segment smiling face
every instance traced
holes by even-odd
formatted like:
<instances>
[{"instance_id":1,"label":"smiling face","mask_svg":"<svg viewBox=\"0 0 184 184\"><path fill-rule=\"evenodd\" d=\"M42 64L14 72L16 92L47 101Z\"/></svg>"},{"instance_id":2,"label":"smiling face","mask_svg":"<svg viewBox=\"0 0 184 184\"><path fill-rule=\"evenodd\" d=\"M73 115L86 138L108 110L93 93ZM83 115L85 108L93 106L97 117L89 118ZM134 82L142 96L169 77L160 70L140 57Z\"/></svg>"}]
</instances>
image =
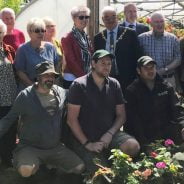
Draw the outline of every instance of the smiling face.
<instances>
[{"instance_id":1,"label":"smiling face","mask_svg":"<svg viewBox=\"0 0 184 184\"><path fill-rule=\"evenodd\" d=\"M134 23L136 21L137 17L137 9L135 5L131 4L129 5L128 5L124 8L124 12L125 16L127 22L132 23Z\"/></svg>"},{"instance_id":2,"label":"smiling face","mask_svg":"<svg viewBox=\"0 0 184 184\"><path fill-rule=\"evenodd\" d=\"M163 33L165 28L165 21L163 15L159 14L156 14L152 16L151 19L151 25L153 29L153 32L158 33Z\"/></svg>"},{"instance_id":3,"label":"smiling face","mask_svg":"<svg viewBox=\"0 0 184 184\"><path fill-rule=\"evenodd\" d=\"M137 68L137 71L139 75L143 80L148 81L153 81L155 79L156 73L156 65L153 63L149 63L144 66L139 67L141 68Z\"/></svg>"},{"instance_id":4,"label":"smiling face","mask_svg":"<svg viewBox=\"0 0 184 184\"><path fill-rule=\"evenodd\" d=\"M110 30L114 29L118 24L118 19L115 11L111 10L107 10L103 12L103 14L102 19L106 28Z\"/></svg>"},{"instance_id":5,"label":"smiling face","mask_svg":"<svg viewBox=\"0 0 184 184\"><path fill-rule=\"evenodd\" d=\"M74 23L75 27L82 31L84 31L84 30L86 27L88 25L90 16L88 12L86 11L80 11L80 12L76 14L73 18Z\"/></svg>"},{"instance_id":6,"label":"smiling face","mask_svg":"<svg viewBox=\"0 0 184 184\"><path fill-rule=\"evenodd\" d=\"M15 21L15 15L14 15L10 12L3 12L2 17L3 22L7 25L7 30L10 31L14 29Z\"/></svg>"},{"instance_id":7,"label":"smiling face","mask_svg":"<svg viewBox=\"0 0 184 184\"><path fill-rule=\"evenodd\" d=\"M39 87L45 90L47 90L51 89L54 83L55 79L55 74L53 73L47 73L40 75L38 81L38 83Z\"/></svg>"}]
</instances>

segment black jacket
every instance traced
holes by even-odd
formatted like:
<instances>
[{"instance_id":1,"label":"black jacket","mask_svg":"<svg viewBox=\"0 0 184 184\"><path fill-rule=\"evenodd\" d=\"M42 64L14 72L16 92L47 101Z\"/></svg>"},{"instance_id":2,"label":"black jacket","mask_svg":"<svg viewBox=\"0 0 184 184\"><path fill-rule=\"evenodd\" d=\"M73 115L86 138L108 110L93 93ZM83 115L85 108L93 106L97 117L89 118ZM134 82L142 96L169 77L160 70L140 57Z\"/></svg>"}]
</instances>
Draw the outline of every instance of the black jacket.
<instances>
[{"instance_id":1,"label":"black jacket","mask_svg":"<svg viewBox=\"0 0 184 184\"><path fill-rule=\"evenodd\" d=\"M140 78L136 79L127 89L125 93L125 97L127 101L126 107L127 117L127 121L125 125L125 131L134 136L142 144L151 142L157 139L169 138L170 134L167 129L172 129L172 123L183 123L184 116L183 113L183 109L180 105L177 97L172 87L170 86L158 76L156 76L155 83L153 90L148 89L148 88L143 82ZM177 134L181 134L178 131Z\"/></svg>"},{"instance_id":2,"label":"black jacket","mask_svg":"<svg viewBox=\"0 0 184 184\"><path fill-rule=\"evenodd\" d=\"M124 90L135 78L136 76L136 67L138 58L142 56L142 52L140 48L137 36L135 32L131 29L119 26L118 29L117 38L117 42L115 52L116 61L119 72L119 76L120 78L118 79ZM107 30L104 30L104 31L97 34L94 38L94 47L95 51L101 49L105 49L106 46Z\"/></svg>"}]
</instances>

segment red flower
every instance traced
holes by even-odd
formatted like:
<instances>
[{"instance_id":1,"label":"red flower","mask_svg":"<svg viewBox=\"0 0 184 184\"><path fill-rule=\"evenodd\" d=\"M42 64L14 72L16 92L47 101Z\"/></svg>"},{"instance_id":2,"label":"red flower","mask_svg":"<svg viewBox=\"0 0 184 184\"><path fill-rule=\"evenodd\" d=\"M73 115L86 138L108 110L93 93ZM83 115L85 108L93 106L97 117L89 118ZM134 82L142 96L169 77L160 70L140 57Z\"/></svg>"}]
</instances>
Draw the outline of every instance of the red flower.
<instances>
[{"instance_id":1,"label":"red flower","mask_svg":"<svg viewBox=\"0 0 184 184\"><path fill-rule=\"evenodd\" d=\"M158 154L156 152L152 152L150 153L151 157L155 158Z\"/></svg>"}]
</instances>

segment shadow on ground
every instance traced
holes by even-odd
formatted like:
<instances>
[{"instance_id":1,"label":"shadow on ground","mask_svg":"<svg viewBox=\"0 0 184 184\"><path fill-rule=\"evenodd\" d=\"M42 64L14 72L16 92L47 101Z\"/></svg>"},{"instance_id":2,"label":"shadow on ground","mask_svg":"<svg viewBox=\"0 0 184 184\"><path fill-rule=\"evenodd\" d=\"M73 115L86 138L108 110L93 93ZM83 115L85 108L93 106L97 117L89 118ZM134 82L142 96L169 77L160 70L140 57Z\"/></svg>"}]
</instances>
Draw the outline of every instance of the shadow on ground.
<instances>
[{"instance_id":1,"label":"shadow on ground","mask_svg":"<svg viewBox=\"0 0 184 184\"><path fill-rule=\"evenodd\" d=\"M0 184L82 184L82 178L76 175L70 174L60 174L54 171L51 171L47 169L43 168L38 171L35 175L29 178L23 178L19 175L15 169L11 167L7 167L0 165Z\"/></svg>"}]
</instances>

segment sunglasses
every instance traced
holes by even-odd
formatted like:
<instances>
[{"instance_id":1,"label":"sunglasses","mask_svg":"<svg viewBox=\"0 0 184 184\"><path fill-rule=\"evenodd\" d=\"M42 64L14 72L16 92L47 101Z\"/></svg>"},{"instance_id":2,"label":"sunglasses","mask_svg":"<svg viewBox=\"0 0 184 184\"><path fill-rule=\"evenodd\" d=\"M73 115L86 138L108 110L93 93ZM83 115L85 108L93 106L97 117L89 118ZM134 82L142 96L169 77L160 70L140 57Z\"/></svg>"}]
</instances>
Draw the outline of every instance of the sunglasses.
<instances>
[{"instance_id":1,"label":"sunglasses","mask_svg":"<svg viewBox=\"0 0 184 184\"><path fill-rule=\"evenodd\" d=\"M85 19L89 19L91 17L89 16L79 16L77 17L81 20Z\"/></svg>"},{"instance_id":2,"label":"sunglasses","mask_svg":"<svg viewBox=\"0 0 184 184\"><path fill-rule=\"evenodd\" d=\"M32 30L32 32L37 33L45 33L47 31L45 29L41 29L37 28L38 29Z\"/></svg>"}]
</instances>

